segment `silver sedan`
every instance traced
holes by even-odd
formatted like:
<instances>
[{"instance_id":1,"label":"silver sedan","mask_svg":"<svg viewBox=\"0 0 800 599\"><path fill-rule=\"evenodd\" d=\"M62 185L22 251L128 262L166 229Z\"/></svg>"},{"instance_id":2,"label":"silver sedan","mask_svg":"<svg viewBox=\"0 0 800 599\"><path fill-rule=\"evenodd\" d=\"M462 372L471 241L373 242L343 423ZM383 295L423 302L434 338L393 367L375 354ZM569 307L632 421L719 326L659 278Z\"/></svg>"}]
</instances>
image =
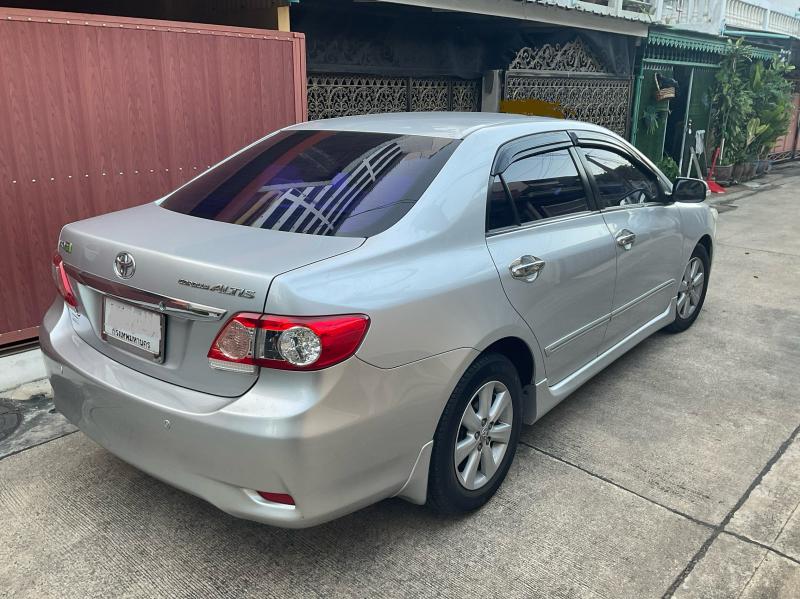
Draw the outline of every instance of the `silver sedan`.
<instances>
[{"instance_id":1,"label":"silver sedan","mask_svg":"<svg viewBox=\"0 0 800 599\"><path fill-rule=\"evenodd\" d=\"M44 318L41 341L58 409L87 435L124 460L239 517L285 527L308 527L395 495L451 514L476 509L491 498L510 469L522 425L534 422L600 370L658 329L680 332L691 326L703 306L714 248L715 214L705 202L706 184L696 179L667 180L647 158L614 133L587 123L484 113L424 113L363 116L306 123L284 128L248 146L157 202L66 225L51 266L59 296Z\"/></svg>"}]
</instances>

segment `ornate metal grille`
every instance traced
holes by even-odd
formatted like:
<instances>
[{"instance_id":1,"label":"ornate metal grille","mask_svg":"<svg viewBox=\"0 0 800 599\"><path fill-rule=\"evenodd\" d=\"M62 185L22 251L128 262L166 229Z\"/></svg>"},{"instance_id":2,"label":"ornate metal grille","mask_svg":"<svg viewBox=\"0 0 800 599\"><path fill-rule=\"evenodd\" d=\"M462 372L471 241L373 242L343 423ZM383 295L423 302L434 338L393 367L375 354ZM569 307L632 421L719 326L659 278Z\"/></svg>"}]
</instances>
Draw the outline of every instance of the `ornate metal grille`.
<instances>
[{"instance_id":1,"label":"ornate metal grille","mask_svg":"<svg viewBox=\"0 0 800 599\"><path fill-rule=\"evenodd\" d=\"M480 110L480 81L453 81L451 84L451 92L452 106L451 110L467 112Z\"/></svg>"},{"instance_id":2,"label":"ornate metal grille","mask_svg":"<svg viewBox=\"0 0 800 599\"><path fill-rule=\"evenodd\" d=\"M519 76L509 74L506 79L505 99L537 99L558 104L568 118L591 122L605 127L623 136L626 135L628 121L631 80L625 79L570 78Z\"/></svg>"},{"instance_id":3,"label":"ornate metal grille","mask_svg":"<svg viewBox=\"0 0 800 599\"><path fill-rule=\"evenodd\" d=\"M449 83L447 80L425 79L411 79L411 111L445 111L449 110Z\"/></svg>"},{"instance_id":4,"label":"ornate metal grille","mask_svg":"<svg viewBox=\"0 0 800 599\"><path fill-rule=\"evenodd\" d=\"M624 136L628 128L632 80L607 73L607 68L585 45L579 36L574 41L563 44L548 44L535 48L525 47L519 51L506 72L504 97L509 100L536 99L557 104L568 118L586 121L604 126Z\"/></svg>"},{"instance_id":5,"label":"ornate metal grille","mask_svg":"<svg viewBox=\"0 0 800 599\"><path fill-rule=\"evenodd\" d=\"M581 38L577 37L573 41L562 45L556 44L545 44L537 48L524 47L517 54L513 62L509 65L509 69L518 70L552 71L590 73L605 73L606 69L601 63L585 46Z\"/></svg>"},{"instance_id":6,"label":"ornate metal grille","mask_svg":"<svg viewBox=\"0 0 800 599\"><path fill-rule=\"evenodd\" d=\"M467 81L461 80L322 74L313 74L308 77L307 95L309 120L361 114L407 111L474 111L479 109L480 81Z\"/></svg>"},{"instance_id":7,"label":"ornate metal grille","mask_svg":"<svg viewBox=\"0 0 800 599\"><path fill-rule=\"evenodd\" d=\"M307 96L309 120L352 115L386 112L398 112L407 111L409 99L407 78L399 78L357 76L313 75L308 77Z\"/></svg>"}]
</instances>

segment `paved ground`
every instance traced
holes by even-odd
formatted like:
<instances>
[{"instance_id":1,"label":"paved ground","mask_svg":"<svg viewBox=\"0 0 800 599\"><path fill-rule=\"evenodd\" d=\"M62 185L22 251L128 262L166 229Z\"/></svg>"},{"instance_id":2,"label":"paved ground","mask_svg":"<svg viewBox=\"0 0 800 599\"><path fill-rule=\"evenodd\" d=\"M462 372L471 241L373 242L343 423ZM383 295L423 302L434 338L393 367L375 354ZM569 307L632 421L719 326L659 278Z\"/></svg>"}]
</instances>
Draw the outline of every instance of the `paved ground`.
<instances>
[{"instance_id":1,"label":"paved ground","mask_svg":"<svg viewBox=\"0 0 800 599\"><path fill-rule=\"evenodd\" d=\"M236 520L129 467L76 432L11 455L0 460L0 596L27 597L234 597L428 596L521 597L800 597L800 249L799 168L791 167L767 187L742 194L722 207L711 288L702 316L691 331L680 336L655 335L590 382L523 435L523 444L504 488L484 510L461 519L437 519L423 509L393 499L330 524L306 531L285 531Z\"/></svg>"},{"instance_id":2,"label":"paved ground","mask_svg":"<svg viewBox=\"0 0 800 599\"><path fill-rule=\"evenodd\" d=\"M0 357L0 459L77 430L55 411L52 401L52 392L47 380L43 378L46 373L39 349L31 350Z\"/></svg>"}]
</instances>

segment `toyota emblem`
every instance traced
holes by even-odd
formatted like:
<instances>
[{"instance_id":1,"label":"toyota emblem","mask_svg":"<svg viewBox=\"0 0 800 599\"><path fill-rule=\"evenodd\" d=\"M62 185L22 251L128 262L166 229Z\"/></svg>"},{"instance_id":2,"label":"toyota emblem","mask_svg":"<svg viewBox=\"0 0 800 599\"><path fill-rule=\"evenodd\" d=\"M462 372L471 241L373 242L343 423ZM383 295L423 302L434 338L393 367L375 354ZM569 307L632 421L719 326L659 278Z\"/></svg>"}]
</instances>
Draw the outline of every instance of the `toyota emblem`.
<instances>
[{"instance_id":1,"label":"toyota emblem","mask_svg":"<svg viewBox=\"0 0 800 599\"><path fill-rule=\"evenodd\" d=\"M135 274L135 261L132 255L127 252L121 252L116 257L114 261L114 270L117 276L122 279L129 279Z\"/></svg>"}]
</instances>

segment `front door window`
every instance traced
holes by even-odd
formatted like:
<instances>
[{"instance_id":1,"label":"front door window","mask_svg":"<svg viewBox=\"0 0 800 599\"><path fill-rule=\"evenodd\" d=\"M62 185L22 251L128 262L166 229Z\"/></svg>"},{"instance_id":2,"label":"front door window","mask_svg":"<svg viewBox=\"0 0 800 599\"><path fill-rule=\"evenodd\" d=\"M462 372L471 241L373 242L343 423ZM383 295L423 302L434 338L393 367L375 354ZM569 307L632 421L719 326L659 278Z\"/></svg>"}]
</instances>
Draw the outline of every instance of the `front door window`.
<instances>
[{"instance_id":1,"label":"front door window","mask_svg":"<svg viewBox=\"0 0 800 599\"><path fill-rule=\"evenodd\" d=\"M598 193L598 203L600 208L648 203L659 200L660 195L659 186L655 175L646 171L621 154L608 149L596 148L584 148L582 151L586 165L596 184Z\"/></svg>"}]
</instances>

